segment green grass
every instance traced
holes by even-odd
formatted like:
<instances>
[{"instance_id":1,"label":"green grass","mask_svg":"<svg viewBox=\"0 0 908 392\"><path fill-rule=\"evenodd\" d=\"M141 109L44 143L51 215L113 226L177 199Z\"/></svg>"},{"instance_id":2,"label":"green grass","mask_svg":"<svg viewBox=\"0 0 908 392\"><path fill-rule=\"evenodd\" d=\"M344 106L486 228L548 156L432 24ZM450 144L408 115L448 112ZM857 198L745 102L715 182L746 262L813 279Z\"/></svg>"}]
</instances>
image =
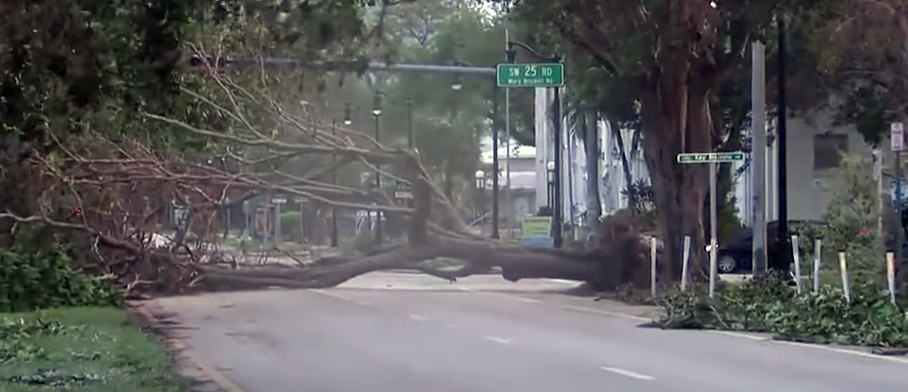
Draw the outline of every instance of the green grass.
<instances>
[{"instance_id":1,"label":"green grass","mask_svg":"<svg viewBox=\"0 0 908 392\"><path fill-rule=\"evenodd\" d=\"M27 313L0 314L0 392L60 391L87 392L169 392L186 391L185 382L173 372L171 361L165 350L141 331L124 310L116 308L61 308Z\"/></svg>"}]
</instances>

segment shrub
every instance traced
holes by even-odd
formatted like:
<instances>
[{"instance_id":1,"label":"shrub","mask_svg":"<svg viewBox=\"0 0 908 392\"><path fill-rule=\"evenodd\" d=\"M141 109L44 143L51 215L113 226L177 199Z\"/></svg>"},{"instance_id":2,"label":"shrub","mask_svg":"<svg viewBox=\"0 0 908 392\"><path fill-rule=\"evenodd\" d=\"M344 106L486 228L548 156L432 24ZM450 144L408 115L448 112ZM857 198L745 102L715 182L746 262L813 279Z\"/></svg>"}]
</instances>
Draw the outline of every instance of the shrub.
<instances>
[{"instance_id":1,"label":"shrub","mask_svg":"<svg viewBox=\"0 0 908 392\"><path fill-rule=\"evenodd\" d=\"M64 306L98 306L119 305L123 302L119 292L85 274L73 270L68 257L58 244L42 249L29 249L25 246L16 245L8 249L0 249L0 312L16 312Z\"/></svg>"},{"instance_id":2,"label":"shrub","mask_svg":"<svg viewBox=\"0 0 908 392\"><path fill-rule=\"evenodd\" d=\"M665 314L656 324L664 328L696 328L764 332L774 333L780 339L808 342L850 344L881 347L908 347L908 315L882 295L877 285L861 283L854 285L850 302L846 301L840 290L831 286L825 286L815 293L811 292L799 295L781 276L772 274L761 282L749 281L739 285L728 285L719 290L715 298L710 299L701 285L691 292L685 293L674 291L660 298L658 302Z\"/></svg>"}]
</instances>

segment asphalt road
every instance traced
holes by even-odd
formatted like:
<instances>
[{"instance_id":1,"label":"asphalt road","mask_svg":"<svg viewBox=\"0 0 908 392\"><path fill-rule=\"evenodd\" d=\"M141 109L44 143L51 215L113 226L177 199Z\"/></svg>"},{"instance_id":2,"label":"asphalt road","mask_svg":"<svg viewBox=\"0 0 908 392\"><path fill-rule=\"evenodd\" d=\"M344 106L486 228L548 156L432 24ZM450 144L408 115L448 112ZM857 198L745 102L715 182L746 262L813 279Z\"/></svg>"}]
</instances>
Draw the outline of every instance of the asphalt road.
<instances>
[{"instance_id":1,"label":"asphalt road","mask_svg":"<svg viewBox=\"0 0 908 392\"><path fill-rule=\"evenodd\" d=\"M249 392L551 392L555 391L676 392L855 392L869 390L880 392L908 391L908 359L879 357L857 351L773 342L757 336L697 331L668 331L636 327L645 320L631 314L642 310L546 292L571 286L567 283L546 281L512 284L493 276L477 277L453 284L418 276L379 274L362 277L344 287L326 290L269 291L170 298L157 301L165 311L175 312L187 328L188 343L199 357Z\"/></svg>"}]
</instances>

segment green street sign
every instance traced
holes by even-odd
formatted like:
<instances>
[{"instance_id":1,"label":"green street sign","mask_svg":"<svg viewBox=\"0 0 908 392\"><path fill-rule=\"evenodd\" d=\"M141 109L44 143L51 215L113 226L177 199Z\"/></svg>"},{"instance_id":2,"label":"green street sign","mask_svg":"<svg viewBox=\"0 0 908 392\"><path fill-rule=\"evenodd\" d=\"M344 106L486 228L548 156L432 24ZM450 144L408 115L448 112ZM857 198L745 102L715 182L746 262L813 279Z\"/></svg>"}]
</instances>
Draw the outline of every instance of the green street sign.
<instances>
[{"instance_id":1,"label":"green street sign","mask_svg":"<svg viewBox=\"0 0 908 392\"><path fill-rule=\"evenodd\" d=\"M746 157L746 153L742 152L724 152L722 153L690 153L678 154L677 159L678 162L683 164L706 163L714 163L733 162L744 161Z\"/></svg>"},{"instance_id":2,"label":"green street sign","mask_svg":"<svg viewBox=\"0 0 908 392\"><path fill-rule=\"evenodd\" d=\"M508 63L502 63L497 65L496 70L497 87L513 88L511 87L560 87L564 85L564 63L550 63L546 64L538 63L528 63L524 64Z\"/></svg>"}]
</instances>

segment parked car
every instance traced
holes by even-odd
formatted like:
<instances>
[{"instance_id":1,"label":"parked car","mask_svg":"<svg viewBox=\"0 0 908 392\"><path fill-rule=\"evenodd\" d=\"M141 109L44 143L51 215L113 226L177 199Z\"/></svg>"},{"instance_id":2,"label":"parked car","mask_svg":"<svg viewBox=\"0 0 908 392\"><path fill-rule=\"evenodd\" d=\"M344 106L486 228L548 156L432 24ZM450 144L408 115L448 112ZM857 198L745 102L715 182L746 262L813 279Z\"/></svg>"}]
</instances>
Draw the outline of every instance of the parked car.
<instances>
[{"instance_id":1,"label":"parked car","mask_svg":"<svg viewBox=\"0 0 908 392\"><path fill-rule=\"evenodd\" d=\"M719 245L717 252L717 268L720 273L726 274L739 272L744 273L752 271L752 257L753 237L751 229L733 235L728 239ZM777 254L777 249L778 241L775 235L778 221L772 221L767 224L767 257ZM803 232L807 229L816 227L824 224L824 222L816 221L789 220L789 229L792 234Z\"/></svg>"}]
</instances>

